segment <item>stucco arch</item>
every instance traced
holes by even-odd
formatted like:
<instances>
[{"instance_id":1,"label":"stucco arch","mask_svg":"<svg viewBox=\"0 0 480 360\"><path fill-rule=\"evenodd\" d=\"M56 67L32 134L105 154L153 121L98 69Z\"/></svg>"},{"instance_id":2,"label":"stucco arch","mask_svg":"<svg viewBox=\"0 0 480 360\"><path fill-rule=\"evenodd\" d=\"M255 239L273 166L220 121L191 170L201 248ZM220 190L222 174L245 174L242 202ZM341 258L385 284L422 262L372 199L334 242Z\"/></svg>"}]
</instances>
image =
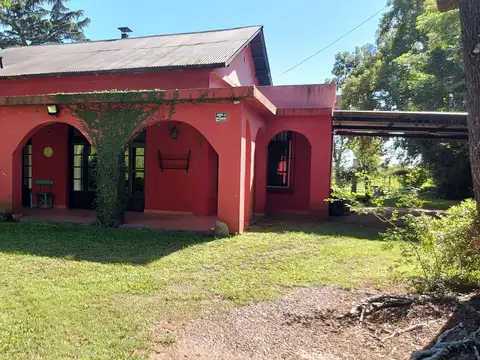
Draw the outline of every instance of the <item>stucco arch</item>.
<instances>
[{"instance_id":1,"label":"stucco arch","mask_svg":"<svg viewBox=\"0 0 480 360\"><path fill-rule=\"evenodd\" d=\"M144 212L149 213L166 213L203 216L216 216L218 205L218 193L217 188L219 155L207 138L196 128L187 121L173 120L158 120L145 123L140 130L136 131L129 143L138 148L139 143L145 149L144 156L144 195L145 203ZM136 137L145 130L146 137L144 141L135 141ZM171 138L171 132L174 127L177 132L178 138ZM129 149L131 154L134 149Z\"/></svg>"},{"instance_id":2,"label":"stucco arch","mask_svg":"<svg viewBox=\"0 0 480 360\"><path fill-rule=\"evenodd\" d=\"M309 213L310 208L312 146L307 136L290 128L281 129L270 137L267 144L266 179L267 192L266 201L266 213L287 212ZM291 133L291 137L279 139L282 141L289 140L289 144L285 150L282 143L279 143L281 153L276 152L272 147L273 152L270 156L270 147L276 136L287 131ZM271 183L271 179L278 179L282 184L276 185ZM288 157L284 159L285 151Z\"/></svg>"},{"instance_id":3,"label":"stucco arch","mask_svg":"<svg viewBox=\"0 0 480 360\"><path fill-rule=\"evenodd\" d=\"M53 121L45 122L43 123L38 125L27 133L19 143L13 154L14 155L18 152L22 152L23 147L24 147L31 137L41 129L50 125L57 124L65 124L71 126L75 128L82 133L83 136L87 139L90 144L92 144L91 140L87 133L84 132L81 127L80 127L78 122L68 122L64 121L52 120Z\"/></svg>"},{"instance_id":4,"label":"stucco arch","mask_svg":"<svg viewBox=\"0 0 480 360\"><path fill-rule=\"evenodd\" d=\"M227 140L230 133L238 131L235 117L227 111L231 108L227 106L221 109L229 113L229 120L225 123L216 123L215 118L215 114L219 111L218 104L202 104L183 103L175 105L173 114L169 120L168 115L168 111L160 108L151 118L146 120L141 128L134 134L135 136L142 131L153 125L160 123L161 124L175 121L187 124L191 126L199 132L206 139L216 152L220 155L224 149L228 149L232 143ZM223 136L219 136L220 126Z\"/></svg>"},{"instance_id":5,"label":"stucco arch","mask_svg":"<svg viewBox=\"0 0 480 360\"><path fill-rule=\"evenodd\" d=\"M300 131L294 127L293 127L286 126L277 128L273 131L269 131L267 136L268 136L267 146L276 136L284 132L289 131L302 136L303 137L307 140L310 146L312 145L312 141L309 137L308 133L304 132L300 130Z\"/></svg>"},{"instance_id":6,"label":"stucco arch","mask_svg":"<svg viewBox=\"0 0 480 360\"><path fill-rule=\"evenodd\" d=\"M209 144L218 154L217 150L210 140L201 130L202 129L197 128L198 124L193 124L189 121L184 119L180 119L174 118L176 119L165 120L167 119L160 119L152 121L148 121L144 123L142 127L136 131L130 138L127 144L134 140L139 134L151 127L155 126L159 126L166 125L170 123L173 126L178 123L181 123L189 126L196 130L200 134L202 135Z\"/></svg>"},{"instance_id":7,"label":"stucco arch","mask_svg":"<svg viewBox=\"0 0 480 360\"><path fill-rule=\"evenodd\" d=\"M18 213L22 213L22 156L23 148L32 137L40 131L44 129L48 129L51 125L61 124L74 127L84 135L89 142L91 141L82 129L79 121L73 117L63 114L58 117L47 116L43 116L37 111L34 117L28 118L19 126L21 130L14 133L16 136L9 138L11 152L10 159L10 174L5 175L3 181L7 181L10 191L8 191L11 202L11 206L12 210ZM68 151L68 127L65 130L65 137L62 152ZM63 154L66 162L68 154ZM0 162L6 162L6 159L1 159ZM58 143L62 143L62 139L58 139Z\"/></svg>"}]
</instances>

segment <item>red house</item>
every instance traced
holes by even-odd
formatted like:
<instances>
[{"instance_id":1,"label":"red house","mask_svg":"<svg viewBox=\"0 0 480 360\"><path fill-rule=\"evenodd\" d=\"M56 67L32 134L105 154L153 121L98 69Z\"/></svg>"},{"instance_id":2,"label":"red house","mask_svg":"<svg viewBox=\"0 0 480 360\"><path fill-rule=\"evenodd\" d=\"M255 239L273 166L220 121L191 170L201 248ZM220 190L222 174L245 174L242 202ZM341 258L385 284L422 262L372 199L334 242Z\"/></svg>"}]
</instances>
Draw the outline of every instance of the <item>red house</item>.
<instances>
[{"instance_id":1,"label":"red house","mask_svg":"<svg viewBox=\"0 0 480 360\"><path fill-rule=\"evenodd\" d=\"M307 213L324 220L328 215L328 204L324 201L329 195L331 166L332 114L336 100L336 85L272 86L263 30L260 26L224 30L111 40L69 44L9 48L0 52L0 209L10 209L17 213L37 204L37 193L43 191L38 180L51 182L49 192L53 193L53 207L64 209L90 209L94 207L95 183L92 172L96 165L95 152L76 117L62 105L53 103L50 94L121 90L165 90L167 94L176 94L177 105L172 120L160 113L132 138L125 153L126 168L125 185L128 197L128 210L156 214L172 214L198 216L212 216L227 223L232 232L242 232L253 216L278 212ZM201 94L217 100L200 104L186 101ZM46 104L55 105L54 117L47 110Z\"/></svg>"}]
</instances>

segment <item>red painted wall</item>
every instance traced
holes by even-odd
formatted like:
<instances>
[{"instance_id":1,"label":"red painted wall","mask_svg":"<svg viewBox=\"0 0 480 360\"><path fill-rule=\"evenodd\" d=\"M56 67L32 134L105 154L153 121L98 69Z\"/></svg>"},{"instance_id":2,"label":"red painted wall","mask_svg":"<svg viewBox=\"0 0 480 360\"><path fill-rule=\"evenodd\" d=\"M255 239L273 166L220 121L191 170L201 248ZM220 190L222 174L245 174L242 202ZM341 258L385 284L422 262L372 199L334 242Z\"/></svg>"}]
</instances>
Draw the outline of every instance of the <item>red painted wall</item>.
<instances>
[{"instance_id":1,"label":"red painted wall","mask_svg":"<svg viewBox=\"0 0 480 360\"><path fill-rule=\"evenodd\" d=\"M61 92L86 92L98 90L110 90L114 89L121 90L170 89L208 88L210 79L211 70L184 70L164 72L156 72L129 74L95 75L85 76L74 76L5 80L0 80L0 96L27 95L32 95L47 94Z\"/></svg>"},{"instance_id":2,"label":"red painted wall","mask_svg":"<svg viewBox=\"0 0 480 360\"><path fill-rule=\"evenodd\" d=\"M259 86L258 88L273 104L279 108L327 108L332 109L336 101L336 84L313 84L311 85L295 85L273 86Z\"/></svg>"},{"instance_id":3,"label":"red painted wall","mask_svg":"<svg viewBox=\"0 0 480 360\"><path fill-rule=\"evenodd\" d=\"M318 218L328 218L328 204L325 200L329 197L330 192L332 137L332 124L331 115L329 115L280 116L268 118L267 133L266 138L271 139L277 134L287 130L294 131L303 135L308 141L311 147L311 154L309 184L309 213ZM267 209L269 207L267 201Z\"/></svg>"},{"instance_id":4,"label":"red painted wall","mask_svg":"<svg viewBox=\"0 0 480 360\"><path fill-rule=\"evenodd\" d=\"M234 59L228 67L224 68L215 69L214 72L221 78L232 86L258 85L258 80L256 77L254 64L253 59L250 48L250 45L241 51Z\"/></svg>"},{"instance_id":5,"label":"red painted wall","mask_svg":"<svg viewBox=\"0 0 480 360\"><path fill-rule=\"evenodd\" d=\"M218 196L218 156L214 149L210 146L208 146L208 185L207 189L208 195L208 203L207 214L210 215L217 214Z\"/></svg>"},{"instance_id":6,"label":"red painted wall","mask_svg":"<svg viewBox=\"0 0 480 360\"><path fill-rule=\"evenodd\" d=\"M54 198L54 207L66 207L67 203L68 175L68 124L52 124L39 129L32 137L32 181L33 203L36 204L36 191L42 191L49 190L49 186L43 186L40 188L35 185L35 180L53 180L54 184L51 188ZM43 150L47 147L52 148L54 154L50 157L46 157Z\"/></svg>"},{"instance_id":7,"label":"red painted wall","mask_svg":"<svg viewBox=\"0 0 480 360\"><path fill-rule=\"evenodd\" d=\"M208 142L196 129L189 125L181 122L168 121L149 127L146 132L146 175L145 212L183 212L195 215L212 215L216 214L217 194L217 157L216 153ZM158 154L159 149L164 157L186 157L190 149L191 155L189 171L181 170L166 170L162 172L159 165ZM179 136L177 140L173 140L170 135L171 129L175 124L178 128ZM184 163L178 162L164 161L164 165L169 166L173 165L182 167Z\"/></svg>"},{"instance_id":8,"label":"red painted wall","mask_svg":"<svg viewBox=\"0 0 480 360\"><path fill-rule=\"evenodd\" d=\"M268 213L283 212L308 212L310 205L310 175L311 153L311 146L307 139L303 135L296 133L294 154L295 158L293 169L293 188L291 192L285 193L272 192L273 190L267 190L267 203L266 205Z\"/></svg>"}]
</instances>

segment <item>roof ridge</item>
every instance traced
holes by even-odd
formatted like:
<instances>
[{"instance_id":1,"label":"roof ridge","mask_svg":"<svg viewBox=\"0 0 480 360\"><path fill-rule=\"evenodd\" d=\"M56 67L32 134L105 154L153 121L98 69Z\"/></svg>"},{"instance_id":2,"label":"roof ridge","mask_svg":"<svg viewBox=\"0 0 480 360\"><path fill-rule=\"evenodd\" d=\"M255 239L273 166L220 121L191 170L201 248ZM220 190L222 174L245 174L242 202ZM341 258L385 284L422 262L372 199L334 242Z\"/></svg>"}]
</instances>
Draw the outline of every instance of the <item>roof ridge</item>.
<instances>
[{"instance_id":1,"label":"roof ridge","mask_svg":"<svg viewBox=\"0 0 480 360\"><path fill-rule=\"evenodd\" d=\"M204 42L200 42L191 44L171 45L167 45L147 46L143 46L133 47L128 50L138 50L153 49L166 48L164 47L171 48L176 48L185 47L196 46L206 44L212 44L227 43L230 41L228 40L218 40L220 41ZM76 54L85 54L99 52L111 52L123 50L120 47L118 48L106 49L96 50L92 50L86 51L76 52Z\"/></svg>"},{"instance_id":2,"label":"roof ridge","mask_svg":"<svg viewBox=\"0 0 480 360\"><path fill-rule=\"evenodd\" d=\"M262 29L264 25L252 25L248 26L244 26L231 28L219 29L215 29L202 31L198 31L178 33L173 33L153 35L140 36L136 37L131 37L124 39L119 38L111 39L105 39L89 41L75 42L65 43L45 44L31 45L15 46L8 48L0 49L0 53L5 50L27 48L49 46L59 46L66 45L83 44L103 42L122 41L128 41L130 40L141 39L159 37L181 35L200 34L216 32L220 32L236 30L254 28Z\"/></svg>"}]
</instances>

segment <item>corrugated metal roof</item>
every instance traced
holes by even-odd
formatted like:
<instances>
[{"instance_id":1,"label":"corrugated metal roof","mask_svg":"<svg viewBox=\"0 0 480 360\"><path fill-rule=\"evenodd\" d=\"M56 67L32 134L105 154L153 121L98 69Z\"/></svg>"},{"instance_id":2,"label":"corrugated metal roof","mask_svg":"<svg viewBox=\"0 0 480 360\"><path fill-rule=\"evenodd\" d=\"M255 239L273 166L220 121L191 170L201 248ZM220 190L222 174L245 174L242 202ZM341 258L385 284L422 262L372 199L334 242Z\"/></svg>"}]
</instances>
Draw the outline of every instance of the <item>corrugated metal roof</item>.
<instances>
[{"instance_id":1,"label":"corrugated metal roof","mask_svg":"<svg viewBox=\"0 0 480 360\"><path fill-rule=\"evenodd\" d=\"M3 69L0 69L0 78L9 77L55 75L74 73L109 72L134 70L194 68L205 67L213 68L227 66L237 53L253 40L259 38L264 46L262 26L257 26L204 32L165 35L67 44L46 45L10 48L0 51L0 55L3 59ZM268 60L264 49L264 67L268 67Z\"/></svg>"}]
</instances>

